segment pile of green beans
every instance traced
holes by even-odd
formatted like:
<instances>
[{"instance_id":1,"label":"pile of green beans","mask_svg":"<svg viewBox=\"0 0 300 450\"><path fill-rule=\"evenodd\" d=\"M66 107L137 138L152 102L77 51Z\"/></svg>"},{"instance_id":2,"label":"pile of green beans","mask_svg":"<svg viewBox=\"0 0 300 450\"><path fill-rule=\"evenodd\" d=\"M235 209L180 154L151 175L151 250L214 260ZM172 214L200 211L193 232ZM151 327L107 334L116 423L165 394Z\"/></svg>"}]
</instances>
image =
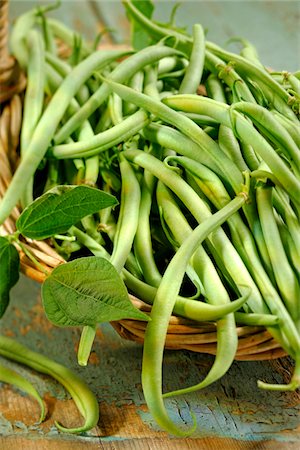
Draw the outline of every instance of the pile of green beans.
<instances>
[{"instance_id":1,"label":"pile of green beans","mask_svg":"<svg viewBox=\"0 0 300 450\"><path fill-rule=\"evenodd\" d=\"M119 207L105 209L73 226L65 236L54 236L51 243L67 260L90 253L108 258L123 279L129 291L153 306L145 337L142 373L143 390L150 411L161 428L175 435L187 435L194 429L179 430L168 415L162 398L200 389L216 381L227 371L234 360L238 344L237 325L264 326L296 364L288 385L269 385L260 381L260 388L276 390L294 390L300 386L300 142L299 135L300 73L274 72L265 68L252 45L243 39L241 53L230 52L206 40L201 24L194 25L191 36L147 18L130 0L123 5L130 18L144 28L153 44L141 50L97 50L59 22L47 19L42 9L33 10L18 19L12 31L12 51L27 74L28 81L24 104L19 165L0 205L0 225L6 219L16 204L28 205L32 200L56 185L88 183L114 195L119 199ZM170 315L175 314L198 321L215 321L217 331L217 351L214 363L206 378L196 385L170 393L162 393L162 375L163 353ZM72 48L69 58L61 58L56 43L57 38Z\"/></svg>"}]
</instances>

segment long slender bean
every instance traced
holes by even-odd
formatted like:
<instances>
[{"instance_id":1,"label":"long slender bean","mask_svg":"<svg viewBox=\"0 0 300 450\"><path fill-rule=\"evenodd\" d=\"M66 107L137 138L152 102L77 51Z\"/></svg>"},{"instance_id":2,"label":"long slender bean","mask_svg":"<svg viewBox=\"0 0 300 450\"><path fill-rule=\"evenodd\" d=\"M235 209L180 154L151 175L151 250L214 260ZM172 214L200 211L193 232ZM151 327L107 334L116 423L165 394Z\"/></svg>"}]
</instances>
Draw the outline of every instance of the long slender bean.
<instances>
[{"instance_id":1,"label":"long slender bean","mask_svg":"<svg viewBox=\"0 0 300 450\"><path fill-rule=\"evenodd\" d=\"M272 187L265 185L261 185L256 188L258 212L271 260L275 277L283 300L291 316L295 322L299 321L300 313L300 306L299 302L300 296L300 288L299 283L288 261L278 230L272 208Z\"/></svg>"},{"instance_id":2,"label":"long slender bean","mask_svg":"<svg viewBox=\"0 0 300 450\"><path fill-rule=\"evenodd\" d=\"M179 93L184 94L188 93L191 94L197 93L196 92L201 80L204 65L205 51L205 38L203 29L201 25L195 24L193 27L193 45L188 65L185 71L185 74L179 88Z\"/></svg>"},{"instance_id":3,"label":"long slender bean","mask_svg":"<svg viewBox=\"0 0 300 450\"><path fill-rule=\"evenodd\" d=\"M126 118L120 123L95 135L92 136L88 139L81 141L65 144L55 145L49 149L49 154L56 158L61 159L83 157L89 157L100 153L128 139L133 136L145 127L148 123L150 119L148 113L141 109Z\"/></svg>"},{"instance_id":4,"label":"long slender bean","mask_svg":"<svg viewBox=\"0 0 300 450\"><path fill-rule=\"evenodd\" d=\"M99 411L97 399L84 382L76 375L72 371L41 354L30 350L22 344L5 336L0 336L0 355L18 362L32 368L37 371L51 376L61 383L71 395L85 421L82 426L74 428L66 428L56 421L56 425L60 430L72 433L80 433L89 430L97 425L99 418Z\"/></svg>"}]
</instances>

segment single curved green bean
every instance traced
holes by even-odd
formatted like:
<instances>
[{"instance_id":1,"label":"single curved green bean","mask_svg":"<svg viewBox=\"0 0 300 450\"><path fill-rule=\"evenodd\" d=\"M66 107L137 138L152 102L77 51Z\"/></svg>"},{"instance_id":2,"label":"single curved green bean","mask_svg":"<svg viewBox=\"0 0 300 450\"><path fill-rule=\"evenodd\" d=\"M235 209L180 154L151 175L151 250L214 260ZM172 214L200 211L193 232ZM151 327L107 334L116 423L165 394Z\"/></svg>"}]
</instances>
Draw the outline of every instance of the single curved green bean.
<instances>
[{"instance_id":1,"label":"single curved green bean","mask_svg":"<svg viewBox=\"0 0 300 450\"><path fill-rule=\"evenodd\" d=\"M27 84L24 101L22 126L21 128L20 145L21 157L23 157L29 146L32 135L39 120L42 114L44 103L45 69L45 52L43 40L37 30L31 29L28 34L27 41L28 60L27 63ZM33 177L31 177L24 190L21 200L23 208L33 201Z\"/></svg>"},{"instance_id":2,"label":"single curved green bean","mask_svg":"<svg viewBox=\"0 0 300 450\"><path fill-rule=\"evenodd\" d=\"M185 71L185 74L179 88L179 93L184 94L192 94L196 93L198 87L201 81L203 71L205 55L205 38L203 29L201 25L195 24L193 27L193 45L188 65Z\"/></svg>"},{"instance_id":3,"label":"single curved green bean","mask_svg":"<svg viewBox=\"0 0 300 450\"><path fill-rule=\"evenodd\" d=\"M144 72L145 71L141 70L137 72L136 72L129 81L128 84L130 87L140 92L142 92L144 84ZM123 111L125 116L128 115L132 114L137 111L137 109L136 105L125 102L123 106ZM150 67L152 66L147 66Z\"/></svg>"},{"instance_id":4,"label":"single curved green bean","mask_svg":"<svg viewBox=\"0 0 300 450\"><path fill-rule=\"evenodd\" d=\"M194 427L186 431L181 430L175 425L165 409L162 393L162 368L164 345L169 322L185 271L187 265L191 257L197 248L208 235L210 233L215 230L235 212L242 206L246 199L246 195L240 195L224 208L199 225L197 227L181 246L170 262L165 272L155 298L151 312L151 320L147 325L145 336L142 369L142 384L145 398L150 411L157 423L170 433L181 436L189 434L194 431ZM211 379L206 378L205 383L211 382L219 375L212 369L210 372ZM200 389L203 385L201 384L188 388L185 391ZM175 391L177 395L183 391Z\"/></svg>"},{"instance_id":5,"label":"single curved green bean","mask_svg":"<svg viewBox=\"0 0 300 450\"><path fill-rule=\"evenodd\" d=\"M88 57L73 70L64 80L53 96L36 127L31 139L30 144L21 162L15 172L12 180L0 204L0 225L6 219L22 195L22 186L26 186L27 183L34 174L46 152L56 129L71 100L74 96L79 88L95 69L107 65L109 62L125 54L121 51L116 50L114 51L102 51L96 52Z\"/></svg>"},{"instance_id":6,"label":"single curved green bean","mask_svg":"<svg viewBox=\"0 0 300 450\"><path fill-rule=\"evenodd\" d=\"M40 407L40 415L39 422L43 422L46 416L46 410L45 405L40 395L31 383L23 377L13 370L8 367L4 366L1 363L0 368L0 381L11 384L17 387L28 394L32 396L38 403Z\"/></svg>"},{"instance_id":7,"label":"single curved green bean","mask_svg":"<svg viewBox=\"0 0 300 450\"><path fill-rule=\"evenodd\" d=\"M291 267L288 260L283 246L275 219L273 210L272 197L272 192L273 188L269 186L260 184L256 190L258 213L271 261L275 278L283 300L291 316L296 323L300 317L300 286L296 276Z\"/></svg>"},{"instance_id":8,"label":"single curved green bean","mask_svg":"<svg viewBox=\"0 0 300 450\"><path fill-rule=\"evenodd\" d=\"M243 158L238 140L237 140L232 129L220 123L218 135L218 142L220 147L228 157L230 157L241 171L241 172L245 171L249 171L249 169Z\"/></svg>"},{"instance_id":9,"label":"single curved green bean","mask_svg":"<svg viewBox=\"0 0 300 450\"><path fill-rule=\"evenodd\" d=\"M227 102L224 90L224 83L216 74L212 73L210 73L205 82L205 86L209 97L215 100L223 103L227 103Z\"/></svg>"},{"instance_id":10,"label":"single curved green bean","mask_svg":"<svg viewBox=\"0 0 300 450\"><path fill-rule=\"evenodd\" d=\"M134 251L135 255L144 277L145 281L151 285L158 286L162 277L157 267L154 257L150 226L150 213L152 205L152 200L154 189L156 185L156 178L150 173L144 170L143 178L141 184L141 198L139 210L138 224L134 240Z\"/></svg>"},{"instance_id":11,"label":"single curved green bean","mask_svg":"<svg viewBox=\"0 0 300 450\"><path fill-rule=\"evenodd\" d=\"M37 371L51 376L65 387L72 397L85 421L82 426L75 428L66 428L56 421L56 426L62 431L73 433L81 433L91 429L97 425L99 418L99 409L97 399L84 382L76 375L72 371L41 354L33 351L29 349L22 344L5 336L0 336L0 355L9 359L20 363L32 368Z\"/></svg>"},{"instance_id":12,"label":"single curved green bean","mask_svg":"<svg viewBox=\"0 0 300 450\"><path fill-rule=\"evenodd\" d=\"M120 210L118 219L116 232L113 244L113 250L110 261L119 273L124 266L127 258L131 250L138 224L138 214L141 195L140 186L133 169L128 161L120 153L120 166L122 185L121 191Z\"/></svg>"},{"instance_id":13,"label":"single curved green bean","mask_svg":"<svg viewBox=\"0 0 300 450\"><path fill-rule=\"evenodd\" d=\"M66 144L55 145L49 149L49 154L53 157L60 159L84 157L84 158L96 155L128 139L136 134L148 124L150 119L148 113L141 109L140 108L137 112L125 118L122 122L115 125L108 129L90 137L91 138L80 141Z\"/></svg>"}]
</instances>

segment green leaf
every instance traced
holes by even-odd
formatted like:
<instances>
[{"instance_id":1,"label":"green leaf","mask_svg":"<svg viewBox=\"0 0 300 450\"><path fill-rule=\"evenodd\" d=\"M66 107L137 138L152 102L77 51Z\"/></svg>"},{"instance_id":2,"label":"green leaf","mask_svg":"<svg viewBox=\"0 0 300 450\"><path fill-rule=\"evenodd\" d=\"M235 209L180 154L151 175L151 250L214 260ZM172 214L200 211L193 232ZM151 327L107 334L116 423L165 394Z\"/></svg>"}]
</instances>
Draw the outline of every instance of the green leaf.
<instances>
[{"instance_id":1,"label":"green leaf","mask_svg":"<svg viewBox=\"0 0 300 450\"><path fill-rule=\"evenodd\" d=\"M17 250L14 245L9 242L6 238L0 236L0 318L2 317L8 305L9 301L9 294L10 290L17 282L19 278L19 272L20 266L19 255Z\"/></svg>"},{"instance_id":2,"label":"green leaf","mask_svg":"<svg viewBox=\"0 0 300 450\"><path fill-rule=\"evenodd\" d=\"M18 231L29 238L42 240L51 236L64 233L73 225L86 216L96 213L100 210L119 203L115 197L105 192L95 188L84 185L76 186L69 186L57 186L44 194L24 209L16 223Z\"/></svg>"},{"instance_id":3,"label":"green leaf","mask_svg":"<svg viewBox=\"0 0 300 450\"><path fill-rule=\"evenodd\" d=\"M45 312L49 320L56 325L63 326L80 326L85 325L94 326L96 323L114 321L129 318L143 320L148 320L148 316L137 309L133 306L130 300L125 286L120 276L114 267L106 258L92 256L90 257L83 257L59 266L55 268L51 274L44 282L42 286L42 296Z\"/></svg>"},{"instance_id":4,"label":"green leaf","mask_svg":"<svg viewBox=\"0 0 300 450\"><path fill-rule=\"evenodd\" d=\"M133 20L129 17L131 21L131 41L132 45L135 50L140 50L150 45L151 45L152 41L151 37L144 29L141 25ZM132 2L136 8L140 10L146 17L151 18L153 12L154 6L151 0L136 0Z\"/></svg>"}]
</instances>

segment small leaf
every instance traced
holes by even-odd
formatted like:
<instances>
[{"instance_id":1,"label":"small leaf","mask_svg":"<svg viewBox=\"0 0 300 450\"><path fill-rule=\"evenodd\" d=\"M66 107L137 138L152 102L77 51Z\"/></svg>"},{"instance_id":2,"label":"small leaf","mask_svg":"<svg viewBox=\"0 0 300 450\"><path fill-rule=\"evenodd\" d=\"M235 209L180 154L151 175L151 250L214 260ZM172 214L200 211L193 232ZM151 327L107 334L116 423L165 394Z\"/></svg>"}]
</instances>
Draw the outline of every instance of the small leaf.
<instances>
[{"instance_id":1,"label":"small leaf","mask_svg":"<svg viewBox=\"0 0 300 450\"><path fill-rule=\"evenodd\" d=\"M44 194L24 209L16 223L18 231L29 238L42 240L51 236L64 233L73 225L83 218L100 210L118 203L117 199L113 196L105 192L95 188L84 185L78 186L57 186Z\"/></svg>"},{"instance_id":2,"label":"small leaf","mask_svg":"<svg viewBox=\"0 0 300 450\"><path fill-rule=\"evenodd\" d=\"M96 323L113 321L128 318L143 320L148 320L148 316L137 309L133 306L130 300L125 286L120 276L113 265L105 258L92 256L90 257L83 257L59 266L55 268L51 274L44 282L42 286L42 296L45 312L49 320L56 325L63 326L78 326L85 325L94 326Z\"/></svg>"},{"instance_id":3,"label":"small leaf","mask_svg":"<svg viewBox=\"0 0 300 450\"><path fill-rule=\"evenodd\" d=\"M137 22L131 19L131 39L132 45L135 50L140 50L150 45L151 45L152 41L151 37L145 29ZM140 10L146 18L151 18L154 7L152 1L148 0L133 0L132 2L136 8Z\"/></svg>"},{"instance_id":4,"label":"small leaf","mask_svg":"<svg viewBox=\"0 0 300 450\"><path fill-rule=\"evenodd\" d=\"M9 294L10 290L17 282L19 278L19 271L20 267L19 256L18 252L14 245L9 242L6 238L0 236L0 318L2 317L8 305L9 301Z\"/></svg>"}]
</instances>

